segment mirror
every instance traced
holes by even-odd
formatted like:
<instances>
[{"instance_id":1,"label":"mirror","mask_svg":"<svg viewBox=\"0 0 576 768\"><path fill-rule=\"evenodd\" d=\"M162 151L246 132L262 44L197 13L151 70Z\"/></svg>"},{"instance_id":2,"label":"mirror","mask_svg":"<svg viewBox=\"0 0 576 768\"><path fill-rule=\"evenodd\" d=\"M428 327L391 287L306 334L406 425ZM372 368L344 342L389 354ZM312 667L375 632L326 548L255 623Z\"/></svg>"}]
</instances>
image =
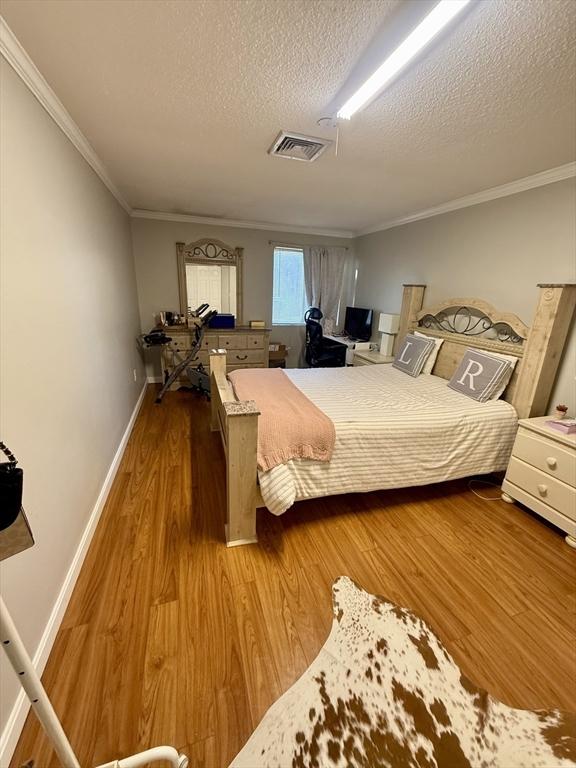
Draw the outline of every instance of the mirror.
<instances>
[{"instance_id":1,"label":"mirror","mask_svg":"<svg viewBox=\"0 0 576 768\"><path fill-rule=\"evenodd\" d=\"M176 243L180 294L180 311L187 315L189 309L193 310L203 303L208 303L210 308L222 313L229 313L235 316L237 325L241 324L242 314L242 248L233 248L220 241L209 239L203 239L191 244Z\"/></svg>"},{"instance_id":2,"label":"mirror","mask_svg":"<svg viewBox=\"0 0 576 768\"><path fill-rule=\"evenodd\" d=\"M236 266L188 263L185 265L186 275L187 306L194 309L205 302L209 304L211 309L215 309L220 313L229 313L236 316L237 312L236 291Z\"/></svg>"}]
</instances>

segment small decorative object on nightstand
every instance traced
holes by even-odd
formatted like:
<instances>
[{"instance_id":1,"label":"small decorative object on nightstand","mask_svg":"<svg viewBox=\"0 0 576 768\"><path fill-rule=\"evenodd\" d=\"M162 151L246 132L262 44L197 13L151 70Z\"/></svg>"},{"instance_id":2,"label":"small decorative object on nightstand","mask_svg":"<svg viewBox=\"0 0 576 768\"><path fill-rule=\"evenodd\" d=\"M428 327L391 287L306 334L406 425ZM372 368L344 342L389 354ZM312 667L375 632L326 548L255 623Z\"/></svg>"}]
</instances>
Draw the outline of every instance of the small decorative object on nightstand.
<instances>
[{"instance_id":1,"label":"small decorative object on nightstand","mask_svg":"<svg viewBox=\"0 0 576 768\"><path fill-rule=\"evenodd\" d=\"M384 355L377 351L364 350L354 351L353 364L354 367L365 365L380 364L390 363L394 360L393 356Z\"/></svg>"},{"instance_id":2,"label":"small decorative object on nightstand","mask_svg":"<svg viewBox=\"0 0 576 768\"><path fill-rule=\"evenodd\" d=\"M555 407L555 413L554 415L556 419L563 419L567 417L568 408L566 405L560 404Z\"/></svg>"},{"instance_id":3,"label":"small decorative object on nightstand","mask_svg":"<svg viewBox=\"0 0 576 768\"><path fill-rule=\"evenodd\" d=\"M517 500L567 533L566 542L572 547L576 548L576 434L566 434L552 429L546 424L549 416L520 420L519 427L505 479L502 486L502 499L510 504Z\"/></svg>"}]
</instances>

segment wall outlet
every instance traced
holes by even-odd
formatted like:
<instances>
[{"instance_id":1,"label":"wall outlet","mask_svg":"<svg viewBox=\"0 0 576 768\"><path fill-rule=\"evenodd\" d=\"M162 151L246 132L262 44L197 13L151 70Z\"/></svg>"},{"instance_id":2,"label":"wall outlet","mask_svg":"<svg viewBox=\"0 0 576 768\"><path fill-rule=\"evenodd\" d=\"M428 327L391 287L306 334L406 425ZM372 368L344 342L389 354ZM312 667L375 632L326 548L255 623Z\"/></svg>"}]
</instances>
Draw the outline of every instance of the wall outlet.
<instances>
[{"instance_id":1,"label":"wall outlet","mask_svg":"<svg viewBox=\"0 0 576 768\"><path fill-rule=\"evenodd\" d=\"M137 370L135 369L133 369L133 376L135 383L137 380Z\"/></svg>"}]
</instances>

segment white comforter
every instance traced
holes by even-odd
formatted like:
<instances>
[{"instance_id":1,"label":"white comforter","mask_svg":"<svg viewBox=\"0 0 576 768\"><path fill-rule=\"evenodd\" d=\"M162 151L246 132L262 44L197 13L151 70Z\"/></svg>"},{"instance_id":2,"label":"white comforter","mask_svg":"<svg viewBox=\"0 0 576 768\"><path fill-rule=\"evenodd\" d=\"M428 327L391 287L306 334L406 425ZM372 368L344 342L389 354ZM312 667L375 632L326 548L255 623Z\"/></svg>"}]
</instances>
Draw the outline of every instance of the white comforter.
<instances>
[{"instance_id":1,"label":"white comforter","mask_svg":"<svg viewBox=\"0 0 576 768\"><path fill-rule=\"evenodd\" d=\"M429 484L456 478L506 469L517 427L517 416L513 406L502 400L478 403L448 388L446 380L430 375L413 378L389 365L372 365L352 368L288 370L286 375L335 423L336 443L331 462L294 460L259 474L260 489L266 506L275 514L282 514L297 500L346 493Z\"/></svg>"}]
</instances>

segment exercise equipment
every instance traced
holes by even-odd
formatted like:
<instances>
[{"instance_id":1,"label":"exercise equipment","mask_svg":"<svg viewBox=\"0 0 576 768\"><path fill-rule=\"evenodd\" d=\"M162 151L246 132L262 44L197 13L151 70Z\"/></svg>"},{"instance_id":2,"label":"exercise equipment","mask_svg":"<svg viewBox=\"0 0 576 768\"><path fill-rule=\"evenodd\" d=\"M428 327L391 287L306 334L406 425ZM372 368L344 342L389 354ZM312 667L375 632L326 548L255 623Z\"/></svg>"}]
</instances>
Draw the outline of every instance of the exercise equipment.
<instances>
[{"instance_id":1,"label":"exercise equipment","mask_svg":"<svg viewBox=\"0 0 576 768\"><path fill-rule=\"evenodd\" d=\"M196 370L191 364L199 351L206 328L212 318L216 316L217 310L212 310L204 314L209 307L208 303L203 303L195 310L190 312L188 323L195 335L194 342L188 355L177 365L166 379L154 402L160 404L165 394L184 371L190 368L190 371ZM139 337L139 343L145 349L169 343L172 339L164 334L164 329L154 329L148 334L144 334ZM206 387L197 387L206 394Z\"/></svg>"}]
</instances>

